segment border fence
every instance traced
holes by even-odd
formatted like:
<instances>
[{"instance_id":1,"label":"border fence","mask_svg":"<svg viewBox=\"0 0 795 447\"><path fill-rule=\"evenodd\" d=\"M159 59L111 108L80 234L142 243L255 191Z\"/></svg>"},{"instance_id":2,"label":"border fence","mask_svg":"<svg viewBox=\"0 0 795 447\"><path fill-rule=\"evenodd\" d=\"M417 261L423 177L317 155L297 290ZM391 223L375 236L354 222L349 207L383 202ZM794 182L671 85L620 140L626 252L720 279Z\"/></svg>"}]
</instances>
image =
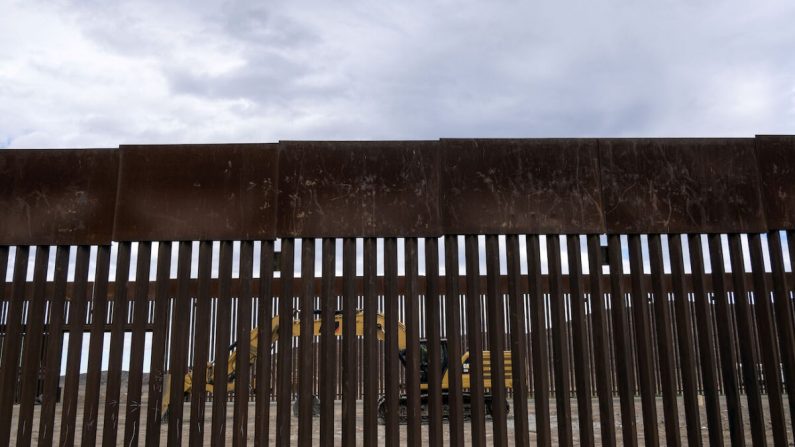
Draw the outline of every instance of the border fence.
<instances>
[{"instance_id":1,"label":"border fence","mask_svg":"<svg viewBox=\"0 0 795 447\"><path fill-rule=\"evenodd\" d=\"M0 156L0 444L75 445L226 445L442 445L638 445L789 445L793 440L795 365L795 277L795 136L758 136L754 138L674 139L446 139L435 141L303 142L203 145L123 145L116 149L3 150ZM192 386L183 394L187 372ZM238 359L227 372L230 355Z\"/></svg>"}]
</instances>

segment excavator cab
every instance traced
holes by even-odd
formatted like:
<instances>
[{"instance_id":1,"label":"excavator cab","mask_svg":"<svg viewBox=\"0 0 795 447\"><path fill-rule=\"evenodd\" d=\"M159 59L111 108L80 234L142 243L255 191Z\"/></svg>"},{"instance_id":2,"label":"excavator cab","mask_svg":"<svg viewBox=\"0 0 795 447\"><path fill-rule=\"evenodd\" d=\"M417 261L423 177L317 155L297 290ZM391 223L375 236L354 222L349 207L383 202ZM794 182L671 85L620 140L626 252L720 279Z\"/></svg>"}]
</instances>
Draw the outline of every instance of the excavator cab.
<instances>
[{"instance_id":1,"label":"excavator cab","mask_svg":"<svg viewBox=\"0 0 795 447\"><path fill-rule=\"evenodd\" d=\"M429 381L429 371L430 359L427 339L421 339L419 352L420 354L420 362L419 367L420 383L427 385ZM449 360L447 340L442 338L440 341L440 370L443 375L447 369ZM407 365L407 351L403 348L399 354L400 360L405 368Z\"/></svg>"},{"instance_id":2,"label":"excavator cab","mask_svg":"<svg viewBox=\"0 0 795 447\"><path fill-rule=\"evenodd\" d=\"M429 406L428 394L430 390L430 366L431 360L428 339L421 339L419 346L419 370L422 420L427 421L429 417ZM448 392L451 361L449 354L448 340L443 338L439 342L439 356L440 386L442 393L443 417L447 418L449 392ZM491 356L489 351L483 351L477 355L481 355L482 361L483 388L485 392L483 396L486 415L492 415L494 406L491 390ZM468 418L471 404L470 384L471 386L470 365L471 353L465 350L460 358L461 366L461 383L465 417ZM511 351L503 351L505 386L508 389L512 388L511 367ZM407 413L404 409L407 404L407 396L403 394L400 398L400 423L407 423ZM380 423L385 423L386 416L383 395L379 400L378 419ZM407 353L404 348L398 354L408 374L407 359ZM510 409L507 400L504 404L504 410L507 414Z\"/></svg>"}]
</instances>

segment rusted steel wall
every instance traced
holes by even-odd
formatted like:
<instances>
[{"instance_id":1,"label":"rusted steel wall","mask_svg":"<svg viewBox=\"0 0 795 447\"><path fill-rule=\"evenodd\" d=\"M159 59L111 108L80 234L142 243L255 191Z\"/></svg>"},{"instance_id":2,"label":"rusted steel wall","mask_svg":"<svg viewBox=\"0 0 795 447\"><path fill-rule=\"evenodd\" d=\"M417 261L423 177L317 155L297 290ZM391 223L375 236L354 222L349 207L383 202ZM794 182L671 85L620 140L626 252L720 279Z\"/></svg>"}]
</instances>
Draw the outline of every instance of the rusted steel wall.
<instances>
[{"instance_id":1,"label":"rusted steel wall","mask_svg":"<svg viewBox=\"0 0 795 447\"><path fill-rule=\"evenodd\" d=\"M203 240L257 240L293 237L426 237L453 234L618 234L755 232L792 227L794 202L792 136L764 136L746 139L504 139L383 142L287 142L263 144L122 146L118 149L66 150L7 150L0 153L0 203L3 208L0 244L97 244L115 241Z\"/></svg>"},{"instance_id":2,"label":"rusted steel wall","mask_svg":"<svg viewBox=\"0 0 795 447\"><path fill-rule=\"evenodd\" d=\"M92 444L223 443L312 443L341 444L441 443L592 444L694 444L791 442L795 407L787 386L795 382L795 340L791 259L795 258L795 136L762 136L744 139L476 139L388 142L286 142L265 144L122 146L118 149L0 150L0 444ZM364 310L364 335L357 335L350 324L341 331L292 337L287 324L271 344L271 317L309 322L341 312L349 322L357 310ZM223 362L232 353L257 360L236 363L231 391L204 392L202 363ZM192 370L192 390L171 395L167 424L160 412L165 379L177 390ZM419 375L419 338L427 339L431 357L426 378ZM511 366L491 356L491 370L483 371L484 352L512 351ZM469 363L436 361L442 341L453 358L469 353ZM405 368L397 353L398 327L406 327ZM247 352L249 332L258 327L260 342L257 352ZM319 418L312 417L312 396L321 396ZM474 379L485 374L495 380L491 389ZM485 416L509 401L513 411ZM460 378L463 370L475 380L467 389ZM375 314L384 314L384 324L376 328ZM227 377L217 369L216 384Z\"/></svg>"}]
</instances>

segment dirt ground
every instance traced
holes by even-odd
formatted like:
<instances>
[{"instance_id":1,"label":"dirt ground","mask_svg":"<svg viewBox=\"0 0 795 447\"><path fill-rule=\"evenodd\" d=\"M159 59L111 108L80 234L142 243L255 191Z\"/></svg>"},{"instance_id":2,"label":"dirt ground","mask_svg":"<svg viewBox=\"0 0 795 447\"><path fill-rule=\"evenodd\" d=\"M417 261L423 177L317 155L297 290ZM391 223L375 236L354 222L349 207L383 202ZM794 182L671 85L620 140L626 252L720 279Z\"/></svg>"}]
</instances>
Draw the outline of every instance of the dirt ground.
<instances>
[{"instance_id":1,"label":"dirt ground","mask_svg":"<svg viewBox=\"0 0 795 447\"><path fill-rule=\"evenodd\" d=\"M662 404L660 397L657 407L658 430L661 445L666 445ZM573 423L572 431L575 445L579 443L579 426L576 400L572 399L571 403ZM532 398L528 403L531 444L536 442L536 423ZM335 445L341 444L341 401L336 401ZM597 401L593 399L593 426L597 444L601 442ZM276 405L272 402L270 414L270 445L275 444ZM641 405L639 397L635 402L637 419L638 437L642 442L644 429L642 421ZM554 399L551 399L551 426L554 445L557 441L557 422ZM122 397L118 434L120 446L124 431L126 403ZM359 401L357 416L357 442L361 444L363 435L362 412L362 405ZM687 445L685 428L684 406L680 397L679 405L681 433L683 445ZM187 446L190 404L186 403L184 408L185 422L183 429L183 444ZM248 440L253 443L254 429L253 419L254 413L254 402L249 407ZM620 406L617 398L614 403L616 426L618 440L621 444ZM226 436L230 444L232 437L232 408L230 403L227 410ZM510 411L507 423L509 444L513 446L514 426L513 411ZM701 412L702 435L707 446L706 412L702 401ZM16 424L19 408L14 406L11 445L16 445ZM61 407L59 403L56 411L55 426L55 442L60 431ZM37 441L39 424L38 419L40 407L36 406L35 411L33 442ZM313 420L313 432L314 444L319 444L319 418ZM744 408L743 414L746 425L745 435L750 446L750 428L748 424L747 409L743 400ZM101 404L99 419L100 425L97 436L97 446L102 442L102 423L104 414ZM294 444L297 440L297 420L293 417L291 427L291 438ZM766 400L764 404L766 415L765 419L768 432L768 440L772 445L772 438ZM491 444L493 438L492 421L486 420L487 441ZM82 403L84 399L81 393L77 417L77 426L82 428ZM205 427L209 429L212 411L211 404L206 405ZM725 404L722 406L724 437L728 439L728 424L726 420ZM160 431L161 445L166 445L167 425L163 424ZM400 426L400 443L405 445L407 433L406 426ZM471 422L465 422L465 439L471 439ZM378 426L379 441L384 442L384 426ZM444 439L447 444L449 426L444 423ZM80 445L81 432L78 428L74 444ZM427 425L422 425L423 438L427 444ZM141 427L145 430L146 414L141 417ZM209 446L209 436L205 434L205 444ZM792 433L790 429L790 444L793 445ZM788 426L792 428L792 423L787 419ZM140 444L145 442L142 434ZM141 404L146 407L147 401ZM100 401L104 403L104 395ZM787 404L785 396L785 409Z\"/></svg>"}]
</instances>

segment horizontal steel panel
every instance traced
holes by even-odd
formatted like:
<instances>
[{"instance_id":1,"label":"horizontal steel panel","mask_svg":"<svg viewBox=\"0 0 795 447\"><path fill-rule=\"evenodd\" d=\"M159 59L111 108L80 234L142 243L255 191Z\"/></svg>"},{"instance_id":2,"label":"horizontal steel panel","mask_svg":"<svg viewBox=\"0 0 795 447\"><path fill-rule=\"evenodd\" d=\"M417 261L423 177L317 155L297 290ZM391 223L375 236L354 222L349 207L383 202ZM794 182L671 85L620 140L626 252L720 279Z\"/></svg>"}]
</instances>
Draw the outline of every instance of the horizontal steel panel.
<instances>
[{"instance_id":1,"label":"horizontal steel panel","mask_svg":"<svg viewBox=\"0 0 795 447\"><path fill-rule=\"evenodd\" d=\"M795 226L794 137L763 136L753 139L452 139L438 141L296 142L256 144L122 146L120 150L7 150L0 152L0 204L5 212L0 218L0 243L7 245L46 244L106 244L111 240L248 240L284 237L350 237L431 236L461 234L725 233L791 229Z\"/></svg>"},{"instance_id":2,"label":"horizontal steel panel","mask_svg":"<svg viewBox=\"0 0 795 447\"><path fill-rule=\"evenodd\" d=\"M790 229L795 228L795 136L758 136L755 141L763 201L769 229Z\"/></svg>"},{"instance_id":3,"label":"horizontal steel panel","mask_svg":"<svg viewBox=\"0 0 795 447\"><path fill-rule=\"evenodd\" d=\"M111 241L114 213L118 160L118 151L108 149L53 150L0 150L0 236L0 245L60 244L105 244Z\"/></svg>"},{"instance_id":4,"label":"horizontal steel panel","mask_svg":"<svg viewBox=\"0 0 795 447\"><path fill-rule=\"evenodd\" d=\"M606 230L611 233L722 233L761 231L767 229L761 203L753 139L606 139L599 141L601 174Z\"/></svg>"},{"instance_id":5,"label":"horizontal steel panel","mask_svg":"<svg viewBox=\"0 0 795 447\"><path fill-rule=\"evenodd\" d=\"M116 240L229 240L273 238L276 234L275 224L278 157L277 145L273 144L225 144L217 145L122 146L118 198L114 236Z\"/></svg>"},{"instance_id":6,"label":"horizontal steel panel","mask_svg":"<svg viewBox=\"0 0 795 447\"><path fill-rule=\"evenodd\" d=\"M507 233L599 233L604 232L598 167L597 142L591 139L479 139L475 140L442 140L443 150L441 199L442 211L446 233L457 234Z\"/></svg>"},{"instance_id":7,"label":"horizontal steel panel","mask_svg":"<svg viewBox=\"0 0 795 447\"><path fill-rule=\"evenodd\" d=\"M380 142L282 142L281 147L278 227L280 236L338 236L428 236L441 234L438 206L438 143L420 141Z\"/></svg>"}]
</instances>

